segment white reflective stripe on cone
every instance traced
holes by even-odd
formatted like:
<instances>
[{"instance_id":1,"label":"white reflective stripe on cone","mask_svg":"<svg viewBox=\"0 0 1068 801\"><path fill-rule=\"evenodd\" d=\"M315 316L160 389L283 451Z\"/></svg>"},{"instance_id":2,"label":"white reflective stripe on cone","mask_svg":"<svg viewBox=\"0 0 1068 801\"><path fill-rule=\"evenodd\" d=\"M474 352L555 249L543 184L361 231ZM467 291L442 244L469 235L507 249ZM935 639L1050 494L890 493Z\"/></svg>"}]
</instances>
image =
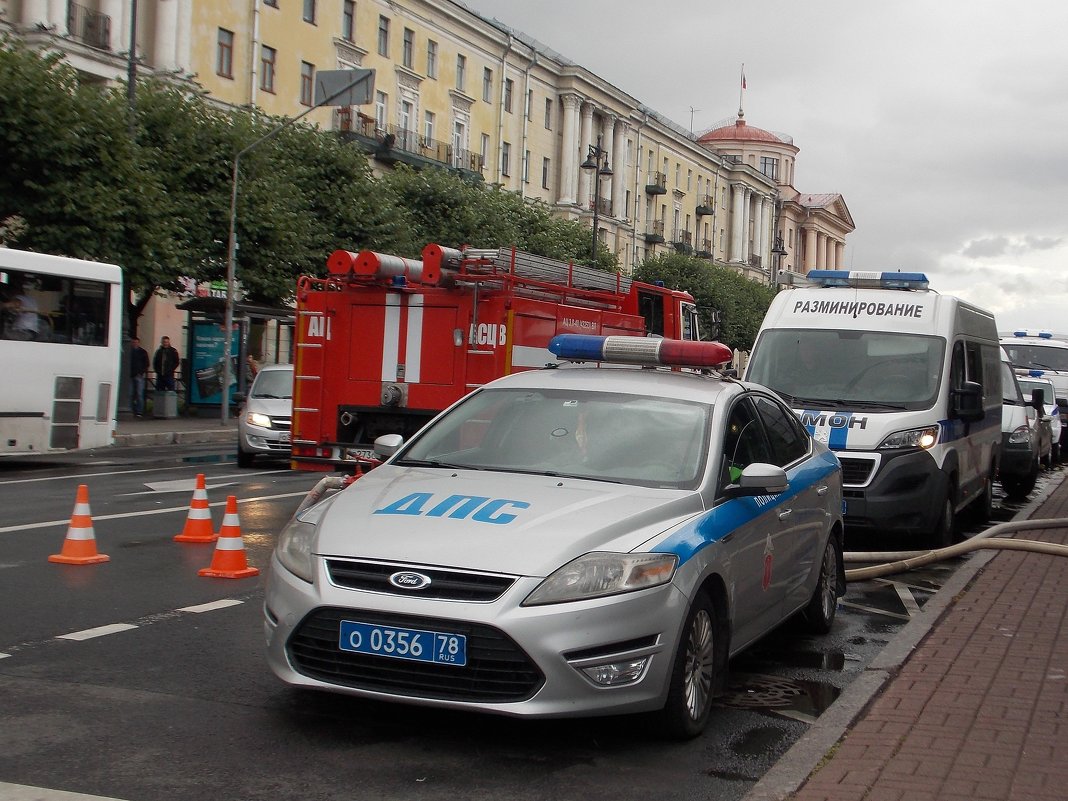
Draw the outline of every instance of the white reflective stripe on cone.
<instances>
[{"instance_id":1,"label":"white reflective stripe on cone","mask_svg":"<svg viewBox=\"0 0 1068 801\"><path fill-rule=\"evenodd\" d=\"M239 536L220 536L216 543L216 548L219 550L243 550L243 539Z\"/></svg>"},{"instance_id":2,"label":"white reflective stripe on cone","mask_svg":"<svg viewBox=\"0 0 1068 801\"><path fill-rule=\"evenodd\" d=\"M78 540L88 540L95 539L93 527L86 528L82 527L72 527L68 529L66 537L67 539Z\"/></svg>"},{"instance_id":3,"label":"white reflective stripe on cone","mask_svg":"<svg viewBox=\"0 0 1068 801\"><path fill-rule=\"evenodd\" d=\"M193 507L189 509L188 518L191 519L210 519L211 515L210 509L206 508L199 508Z\"/></svg>"},{"instance_id":4,"label":"white reflective stripe on cone","mask_svg":"<svg viewBox=\"0 0 1068 801\"><path fill-rule=\"evenodd\" d=\"M76 503L73 511L71 515L90 515L91 513L89 504L85 503Z\"/></svg>"}]
</instances>

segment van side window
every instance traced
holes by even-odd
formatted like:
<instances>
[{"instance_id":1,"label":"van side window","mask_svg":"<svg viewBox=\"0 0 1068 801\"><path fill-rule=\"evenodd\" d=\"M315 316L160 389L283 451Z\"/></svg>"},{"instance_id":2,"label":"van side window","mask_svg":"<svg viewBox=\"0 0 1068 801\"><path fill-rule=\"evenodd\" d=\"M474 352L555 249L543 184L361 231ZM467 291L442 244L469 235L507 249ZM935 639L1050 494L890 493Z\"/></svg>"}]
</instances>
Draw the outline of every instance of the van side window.
<instances>
[{"instance_id":1,"label":"van side window","mask_svg":"<svg viewBox=\"0 0 1068 801\"><path fill-rule=\"evenodd\" d=\"M1000 396L1001 390L998 385L1001 374L1001 365L999 348L987 345L981 345L983 374L983 392L985 400L992 403Z\"/></svg>"},{"instance_id":2,"label":"van side window","mask_svg":"<svg viewBox=\"0 0 1068 801\"><path fill-rule=\"evenodd\" d=\"M952 390L958 390L962 389L966 379L965 368L964 343L959 341L954 343L950 371L950 386Z\"/></svg>"},{"instance_id":3,"label":"van side window","mask_svg":"<svg viewBox=\"0 0 1068 801\"><path fill-rule=\"evenodd\" d=\"M983 382L983 372L980 345L974 342L965 342L966 369L966 380L982 384Z\"/></svg>"}]
</instances>

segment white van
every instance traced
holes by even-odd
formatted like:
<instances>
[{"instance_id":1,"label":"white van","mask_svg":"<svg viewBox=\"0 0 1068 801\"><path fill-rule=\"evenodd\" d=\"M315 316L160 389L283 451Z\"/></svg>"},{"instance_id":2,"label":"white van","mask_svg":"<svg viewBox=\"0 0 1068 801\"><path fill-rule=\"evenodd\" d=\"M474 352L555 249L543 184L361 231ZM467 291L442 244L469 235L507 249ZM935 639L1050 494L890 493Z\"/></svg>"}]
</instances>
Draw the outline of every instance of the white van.
<instances>
[{"instance_id":1,"label":"white van","mask_svg":"<svg viewBox=\"0 0 1068 801\"><path fill-rule=\"evenodd\" d=\"M1023 501L1034 489L1041 467L1040 462L1044 447L1040 441L1040 421L1031 396L1025 396L1013 371L1007 355L1002 348L1002 384L1003 398L1002 421L1002 444L999 461L999 478L1003 491L1010 500Z\"/></svg>"},{"instance_id":2,"label":"white van","mask_svg":"<svg viewBox=\"0 0 1068 801\"><path fill-rule=\"evenodd\" d=\"M1058 334L1048 331L1037 331L1021 329L1002 333L1001 345L1005 349L1017 375L1048 378L1055 388L1056 409L1046 409L1052 414L1058 414L1061 422L1061 434L1058 444L1062 454L1068 453L1068 335Z\"/></svg>"},{"instance_id":3,"label":"white van","mask_svg":"<svg viewBox=\"0 0 1068 801\"><path fill-rule=\"evenodd\" d=\"M954 540L956 514L972 503L984 519L989 516L1001 442L1001 360L994 316L957 298L929 291L927 277L921 273L863 272L816 270L807 274L814 287L781 292L770 304L746 370L746 380L770 386L790 403L812 435L836 452L844 468L847 532L880 531L902 534L945 546Z\"/></svg>"}]
</instances>

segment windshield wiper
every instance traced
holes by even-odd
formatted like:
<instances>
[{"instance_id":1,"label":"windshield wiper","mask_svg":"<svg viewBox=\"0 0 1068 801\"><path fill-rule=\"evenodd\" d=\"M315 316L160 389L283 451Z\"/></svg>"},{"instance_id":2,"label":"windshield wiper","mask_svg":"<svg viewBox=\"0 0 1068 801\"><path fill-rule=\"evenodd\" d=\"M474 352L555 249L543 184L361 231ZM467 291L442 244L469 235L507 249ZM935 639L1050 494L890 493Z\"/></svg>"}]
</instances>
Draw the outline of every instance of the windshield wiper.
<instances>
[{"instance_id":1,"label":"windshield wiper","mask_svg":"<svg viewBox=\"0 0 1068 801\"><path fill-rule=\"evenodd\" d=\"M394 463L395 466L430 467L448 469L460 469L481 470L485 468L473 465L459 464L452 463L439 460L431 460L404 458Z\"/></svg>"},{"instance_id":2,"label":"windshield wiper","mask_svg":"<svg viewBox=\"0 0 1068 801\"><path fill-rule=\"evenodd\" d=\"M253 395L254 398L263 399L282 399L283 396L278 396L273 394L264 393ZM285 397L292 397L290 396L284 396Z\"/></svg>"},{"instance_id":3,"label":"windshield wiper","mask_svg":"<svg viewBox=\"0 0 1068 801\"><path fill-rule=\"evenodd\" d=\"M567 473L549 470L543 470L531 469L507 466L487 466L481 469L493 472L503 472L559 478L566 478L595 481L618 484L625 483L618 480L594 476Z\"/></svg>"},{"instance_id":4,"label":"windshield wiper","mask_svg":"<svg viewBox=\"0 0 1068 801\"><path fill-rule=\"evenodd\" d=\"M834 402L841 408L889 409L900 410L908 410L907 406L902 404L878 401L850 400L839 400Z\"/></svg>"}]
</instances>

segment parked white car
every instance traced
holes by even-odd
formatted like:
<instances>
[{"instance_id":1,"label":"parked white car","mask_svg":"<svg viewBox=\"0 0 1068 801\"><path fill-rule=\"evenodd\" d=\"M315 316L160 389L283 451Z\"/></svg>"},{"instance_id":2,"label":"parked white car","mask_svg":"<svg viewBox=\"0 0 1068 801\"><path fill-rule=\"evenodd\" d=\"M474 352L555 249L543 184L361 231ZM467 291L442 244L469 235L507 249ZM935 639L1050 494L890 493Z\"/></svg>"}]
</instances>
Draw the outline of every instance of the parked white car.
<instances>
[{"instance_id":1,"label":"parked white car","mask_svg":"<svg viewBox=\"0 0 1068 801\"><path fill-rule=\"evenodd\" d=\"M288 459L291 451L291 431L293 384L293 364L273 364L262 366L254 380L240 415L238 442L238 466L251 467L256 456Z\"/></svg>"}]
</instances>

